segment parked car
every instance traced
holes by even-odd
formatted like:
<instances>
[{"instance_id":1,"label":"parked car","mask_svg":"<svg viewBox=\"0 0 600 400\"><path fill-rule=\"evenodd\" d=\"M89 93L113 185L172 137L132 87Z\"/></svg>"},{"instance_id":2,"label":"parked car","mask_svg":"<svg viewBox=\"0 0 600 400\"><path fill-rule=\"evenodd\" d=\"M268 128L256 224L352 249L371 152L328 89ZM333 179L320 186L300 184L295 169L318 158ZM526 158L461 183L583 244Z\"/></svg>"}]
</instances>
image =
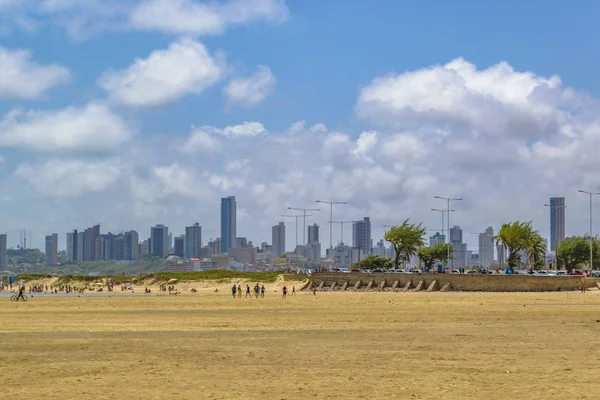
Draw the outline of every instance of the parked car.
<instances>
[{"instance_id":1,"label":"parked car","mask_svg":"<svg viewBox=\"0 0 600 400\"><path fill-rule=\"evenodd\" d=\"M570 271L569 275L576 276L588 276L588 271L576 270L575 269Z\"/></svg>"},{"instance_id":2,"label":"parked car","mask_svg":"<svg viewBox=\"0 0 600 400\"><path fill-rule=\"evenodd\" d=\"M592 272L591 276L596 278L600 278L600 271L592 271Z\"/></svg>"},{"instance_id":3,"label":"parked car","mask_svg":"<svg viewBox=\"0 0 600 400\"><path fill-rule=\"evenodd\" d=\"M568 276L568 275L567 271L559 270L560 271L556 271L556 276Z\"/></svg>"}]
</instances>

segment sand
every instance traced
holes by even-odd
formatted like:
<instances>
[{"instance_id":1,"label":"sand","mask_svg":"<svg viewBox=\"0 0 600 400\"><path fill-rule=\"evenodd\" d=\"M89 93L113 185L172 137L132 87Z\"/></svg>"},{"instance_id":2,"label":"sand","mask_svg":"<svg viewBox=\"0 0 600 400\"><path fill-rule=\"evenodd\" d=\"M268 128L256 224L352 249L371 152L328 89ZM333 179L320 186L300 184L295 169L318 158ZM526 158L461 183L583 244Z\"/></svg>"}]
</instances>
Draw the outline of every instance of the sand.
<instances>
[{"instance_id":1,"label":"sand","mask_svg":"<svg viewBox=\"0 0 600 400\"><path fill-rule=\"evenodd\" d=\"M266 299L232 299L228 292L204 292L187 296L34 297L26 303L12 303L0 297L0 398L101 399L339 399L596 399L600 393L600 360L596 344L600 338L600 292L576 293L333 293L301 293L282 301L279 294L267 293Z\"/></svg>"}]
</instances>

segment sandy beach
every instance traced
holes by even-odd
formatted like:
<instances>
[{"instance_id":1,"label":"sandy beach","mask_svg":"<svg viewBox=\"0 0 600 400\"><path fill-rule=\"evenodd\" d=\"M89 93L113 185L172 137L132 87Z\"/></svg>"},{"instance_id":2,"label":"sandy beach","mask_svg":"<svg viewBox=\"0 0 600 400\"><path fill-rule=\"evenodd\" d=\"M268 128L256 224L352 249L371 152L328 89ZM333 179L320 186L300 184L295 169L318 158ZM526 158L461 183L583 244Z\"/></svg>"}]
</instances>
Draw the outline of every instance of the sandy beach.
<instances>
[{"instance_id":1,"label":"sandy beach","mask_svg":"<svg viewBox=\"0 0 600 400\"><path fill-rule=\"evenodd\" d=\"M283 300L276 284L271 285L265 299L233 299L227 290L211 291L210 286L194 294L179 296L32 297L27 303L12 303L0 298L0 341L2 396L6 398L21 397L115 399L220 399L243 398L283 399L328 398L369 399L411 398L422 399L507 398L538 399L596 398L600 391L600 363L595 350L600 331L600 293L339 293L301 293Z\"/></svg>"}]
</instances>

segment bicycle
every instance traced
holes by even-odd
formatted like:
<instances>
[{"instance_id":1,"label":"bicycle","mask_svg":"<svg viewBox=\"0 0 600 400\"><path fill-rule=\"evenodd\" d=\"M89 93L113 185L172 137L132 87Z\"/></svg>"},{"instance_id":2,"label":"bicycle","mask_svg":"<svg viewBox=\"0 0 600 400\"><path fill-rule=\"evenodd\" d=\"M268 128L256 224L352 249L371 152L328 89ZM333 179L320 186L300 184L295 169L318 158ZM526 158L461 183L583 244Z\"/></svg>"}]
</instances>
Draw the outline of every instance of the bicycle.
<instances>
[{"instance_id":1,"label":"bicycle","mask_svg":"<svg viewBox=\"0 0 600 400\"><path fill-rule=\"evenodd\" d=\"M18 301L19 299L18 295L14 295L10 297L10 300L13 301ZM26 295L22 295L20 299L20 300L25 301L27 301L27 297Z\"/></svg>"}]
</instances>

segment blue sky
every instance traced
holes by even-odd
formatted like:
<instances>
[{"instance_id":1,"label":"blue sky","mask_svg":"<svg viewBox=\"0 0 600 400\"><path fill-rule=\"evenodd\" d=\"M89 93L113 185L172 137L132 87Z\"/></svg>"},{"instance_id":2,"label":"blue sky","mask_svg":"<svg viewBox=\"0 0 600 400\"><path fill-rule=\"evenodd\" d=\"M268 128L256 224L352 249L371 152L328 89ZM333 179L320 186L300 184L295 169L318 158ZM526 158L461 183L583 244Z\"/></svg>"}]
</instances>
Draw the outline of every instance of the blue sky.
<instances>
[{"instance_id":1,"label":"blue sky","mask_svg":"<svg viewBox=\"0 0 600 400\"><path fill-rule=\"evenodd\" d=\"M22 71L0 82L0 153L3 159L0 189L7 194L3 211L10 244L16 245L18 229L31 229L39 246L43 235L58 231L64 247L64 232L100 221L104 231L136 228L143 238L152 223L166 223L177 233L198 220L216 238L219 197L236 194L241 212L240 233L257 243L270 240L270 229L287 206L312 206L317 197L341 196L351 204L338 212L343 219L374 218L374 240L381 236L384 225L410 217L437 228L434 195L459 194L467 199L455 218L467 230L477 232L516 219L532 220L547 237L548 211L541 206L549 196L562 195L574 199L567 218L567 233L585 233L586 215L576 189L600 185L590 172L597 145L595 115L600 88L597 78L600 30L595 20L600 5L591 1L504 1L384 1L240 0L215 2L209 8L200 0L131 0L116 2L57 0L0 0L0 41L7 66L19 49L31 52L26 64L14 63ZM26 96L10 88L18 78L39 88ZM27 69L31 63L40 68L63 68L48 76ZM73 111L59 121L52 117L67 109ZM58 124L54 135L44 130L46 124ZM327 216L314 219L327 231ZM81 124L59 124L79 116ZM9 116L21 109L17 124ZM150 59L161 59L164 64L151 66ZM288 231L288 248L295 241ZM503 61L508 69L495 69ZM99 108L85 113L90 104ZM14 212L25 206L29 213Z\"/></svg>"}]
</instances>

